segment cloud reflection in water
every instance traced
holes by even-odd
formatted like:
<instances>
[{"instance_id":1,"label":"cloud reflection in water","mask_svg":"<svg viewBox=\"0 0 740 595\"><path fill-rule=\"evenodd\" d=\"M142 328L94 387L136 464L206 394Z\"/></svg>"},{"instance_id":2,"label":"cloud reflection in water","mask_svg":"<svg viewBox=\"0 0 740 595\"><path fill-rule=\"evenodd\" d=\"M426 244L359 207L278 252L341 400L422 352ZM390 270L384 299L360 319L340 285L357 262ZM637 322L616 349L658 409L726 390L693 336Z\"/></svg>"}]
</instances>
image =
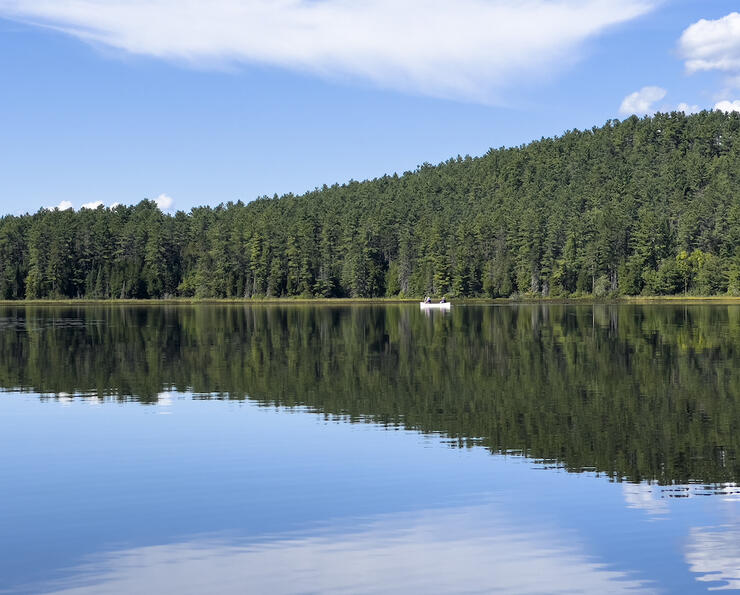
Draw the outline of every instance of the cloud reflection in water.
<instances>
[{"instance_id":1,"label":"cloud reflection in water","mask_svg":"<svg viewBox=\"0 0 740 595\"><path fill-rule=\"evenodd\" d=\"M378 517L361 526L334 529L309 535L286 535L257 543L202 538L172 544L132 548L101 555L72 570L75 577L66 582L47 586L47 592L63 594L162 592L193 593L214 592L225 593L266 592L272 595L313 592L330 593L397 593L420 592L449 593L472 592L585 593L653 592L652 584L611 568L588 554L586 546L570 533L564 534L552 528L514 527L505 518L506 511L492 504Z\"/></svg>"},{"instance_id":2,"label":"cloud reflection in water","mask_svg":"<svg viewBox=\"0 0 740 595\"><path fill-rule=\"evenodd\" d=\"M720 527L702 528L694 528L690 531L689 542L686 552L686 559L691 571L699 575L697 581L718 583L708 587L708 590L740 590L740 523Z\"/></svg>"},{"instance_id":3,"label":"cloud reflection in water","mask_svg":"<svg viewBox=\"0 0 740 595\"><path fill-rule=\"evenodd\" d=\"M629 483L625 483L621 486L627 508L642 509L652 516L659 516L668 514L669 510L667 502L659 496L656 491L656 487L650 484L643 483L639 484Z\"/></svg>"}]
</instances>

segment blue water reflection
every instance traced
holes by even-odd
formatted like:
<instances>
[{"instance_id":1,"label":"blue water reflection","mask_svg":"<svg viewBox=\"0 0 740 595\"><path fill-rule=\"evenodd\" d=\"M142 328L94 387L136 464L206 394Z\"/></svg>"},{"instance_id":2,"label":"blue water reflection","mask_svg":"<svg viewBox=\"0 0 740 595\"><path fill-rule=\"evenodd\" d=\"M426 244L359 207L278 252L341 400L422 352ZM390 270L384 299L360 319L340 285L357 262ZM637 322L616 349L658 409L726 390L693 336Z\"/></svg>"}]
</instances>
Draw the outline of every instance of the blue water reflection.
<instances>
[{"instance_id":1,"label":"blue water reflection","mask_svg":"<svg viewBox=\"0 0 740 595\"><path fill-rule=\"evenodd\" d=\"M630 578L630 572L617 571L588 553L576 534L562 534L550 528L512 527L499 506L491 505L422 511L417 513L389 515L368 521L359 526L345 527L308 536L281 536L264 543L252 544L214 539L197 539L173 544L126 549L93 558L75 569L76 576L52 589L55 593L137 593L150 591L188 593L218 592L223 593L397 593L524 592L535 593L654 592L649 581Z\"/></svg>"},{"instance_id":2,"label":"blue water reflection","mask_svg":"<svg viewBox=\"0 0 740 595\"><path fill-rule=\"evenodd\" d=\"M613 482L595 473L572 474L551 464L516 456L493 455L484 448L450 449L444 437L366 423L357 424L299 409L264 407L252 402L206 401L169 390L153 406L62 395L44 402L36 395L9 393L0 397L0 467L3 471L3 490L0 496L0 589L8 593L263 592L277 593L502 592L508 593L689 592L738 587L740 560L740 490L734 486L665 486Z\"/></svg>"}]
</instances>

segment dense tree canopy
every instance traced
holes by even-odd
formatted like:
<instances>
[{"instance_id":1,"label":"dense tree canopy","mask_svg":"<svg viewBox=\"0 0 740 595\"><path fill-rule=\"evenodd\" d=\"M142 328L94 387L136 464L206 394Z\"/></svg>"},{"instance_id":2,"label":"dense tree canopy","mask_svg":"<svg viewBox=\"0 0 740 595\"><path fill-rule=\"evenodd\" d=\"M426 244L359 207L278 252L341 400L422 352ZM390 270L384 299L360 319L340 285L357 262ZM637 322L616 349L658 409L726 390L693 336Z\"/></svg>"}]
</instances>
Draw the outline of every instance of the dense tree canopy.
<instances>
[{"instance_id":1,"label":"dense tree canopy","mask_svg":"<svg viewBox=\"0 0 740 595\"><path fill-rule=\"evenodd\" d=\"M424 164L414 172L317 189L300 196L289 195L194 209L189 213L163 214L152 201L109 209L70 211L42 210L35 214L0 218L0 299L79 297L112 298L307 296L356 297L440 295L504 297L514 294L561 296L579 294L740 294L740 114L711 111L688 116L677 112L619 121L514 148L492 150L480 158L459 157L435 166Z\"/></svg>"}]
</instances>

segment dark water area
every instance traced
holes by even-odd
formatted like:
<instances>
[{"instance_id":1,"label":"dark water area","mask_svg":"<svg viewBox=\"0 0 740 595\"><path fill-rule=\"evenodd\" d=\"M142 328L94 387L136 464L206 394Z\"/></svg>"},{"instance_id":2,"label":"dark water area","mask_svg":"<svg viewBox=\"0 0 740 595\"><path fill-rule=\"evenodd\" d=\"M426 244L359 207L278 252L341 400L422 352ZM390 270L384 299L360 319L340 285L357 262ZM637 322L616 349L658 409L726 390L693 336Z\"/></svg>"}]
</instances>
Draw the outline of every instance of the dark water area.
<instances>
[{"instance_id":1,"label":"dark water area","mask_svg":"<svg viewBox=\"0 0 740 595\"><path fill-rule=\"evenodd\" d=\"M454 305L451 312L423 312L415 305L0 306L0 593L262 592L279 593L454 593L695 592L740 588L740 306L728 305L513 305Z\"/></svg>"}]
</instances>

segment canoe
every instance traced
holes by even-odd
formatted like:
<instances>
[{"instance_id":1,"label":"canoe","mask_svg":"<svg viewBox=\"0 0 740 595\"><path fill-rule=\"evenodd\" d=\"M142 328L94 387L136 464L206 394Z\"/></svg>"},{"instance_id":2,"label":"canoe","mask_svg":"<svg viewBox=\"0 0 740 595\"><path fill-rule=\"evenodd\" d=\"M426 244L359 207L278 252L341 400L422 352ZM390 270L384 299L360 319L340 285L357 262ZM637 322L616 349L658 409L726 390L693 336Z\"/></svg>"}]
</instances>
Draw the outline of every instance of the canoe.
<instances>
[{"instance_id":1,"label":"canoe","mask_svg":"<svg viewBox=\"0 0 740 595\"><path fill-rule=\"evenodd\" d=\"M420 302L420 309L438 309L449 310L451 307L451 303L447 302L443 303L430 303Z\"/></svg>"}]
</instances>

